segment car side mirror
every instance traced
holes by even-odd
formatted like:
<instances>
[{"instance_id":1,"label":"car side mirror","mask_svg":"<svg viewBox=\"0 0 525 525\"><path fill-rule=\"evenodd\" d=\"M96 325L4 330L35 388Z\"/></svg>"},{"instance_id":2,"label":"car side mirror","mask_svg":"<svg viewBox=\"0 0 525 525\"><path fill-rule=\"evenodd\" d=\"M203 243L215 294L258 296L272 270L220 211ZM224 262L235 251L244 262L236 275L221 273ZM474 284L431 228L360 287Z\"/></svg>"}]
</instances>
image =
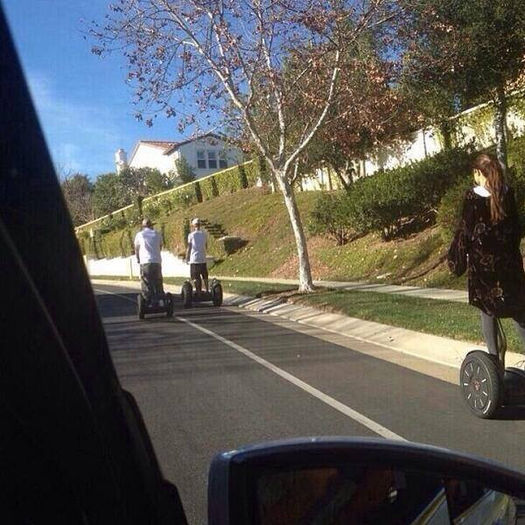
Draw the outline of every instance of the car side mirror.
<instances>
[{"instance_id":1,"label":"car side mirror","mask_svg":"<svg viewBox=\"0 0 525 525\"><path fill-rule=\"evenodd\" d=\"M210 467L208 491L208 525L237 525L256 524L265 525L377 523L423 523L428 524L473 523L515 523L519 512L518 502L525 494L525 476L494 463L436 447L380 439L328 438L313 438L282 441L248 447L216 455Z\"/></svg>"}]
</instances>

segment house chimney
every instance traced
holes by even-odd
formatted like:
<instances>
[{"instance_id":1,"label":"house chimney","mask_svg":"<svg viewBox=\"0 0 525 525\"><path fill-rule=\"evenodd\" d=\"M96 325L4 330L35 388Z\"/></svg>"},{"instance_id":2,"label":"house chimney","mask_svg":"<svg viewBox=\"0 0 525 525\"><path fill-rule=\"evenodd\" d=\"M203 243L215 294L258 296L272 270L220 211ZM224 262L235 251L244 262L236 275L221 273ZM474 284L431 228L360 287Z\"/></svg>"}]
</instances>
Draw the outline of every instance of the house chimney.
<instances>
[{"instance_id":1,"label":"house chimney","mask_svg":"<svg viewBox=\"0 0 525 525\"><path fill-rule=\"evenodd\" d=\"M124 149L121 148L116 151L115 156L116 169L117 173L119 173L128 166L127 161L127 157L126 153Z\"/></svg>"}]
</instances>

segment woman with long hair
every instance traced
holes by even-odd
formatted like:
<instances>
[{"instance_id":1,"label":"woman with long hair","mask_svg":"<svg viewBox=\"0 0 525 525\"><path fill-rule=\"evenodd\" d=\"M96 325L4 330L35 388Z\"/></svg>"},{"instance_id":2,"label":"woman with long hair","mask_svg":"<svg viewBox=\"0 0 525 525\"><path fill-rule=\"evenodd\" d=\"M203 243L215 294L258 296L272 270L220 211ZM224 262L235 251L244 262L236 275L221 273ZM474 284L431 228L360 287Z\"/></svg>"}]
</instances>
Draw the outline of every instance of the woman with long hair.
<instances>
[{"instance_id":1,"label":"woman with long hair","mask_svg":"<svg viewBox=\"0 0 525 525\"><path fill-rule=\"evenodd\" d=\"M481 323L483 335L490 353L498 356L498 339L497 318L512 317L525 344L525 276L520 248L521 232L513 190L505 184L502 168L497 159L490 154L480 154L473 163L473 175L476 185L465 193L461 219L448 253L448 264L452 272L459 276L468 269L468 281L469 303L481 310Z\"/></svg>"}]
</instances>

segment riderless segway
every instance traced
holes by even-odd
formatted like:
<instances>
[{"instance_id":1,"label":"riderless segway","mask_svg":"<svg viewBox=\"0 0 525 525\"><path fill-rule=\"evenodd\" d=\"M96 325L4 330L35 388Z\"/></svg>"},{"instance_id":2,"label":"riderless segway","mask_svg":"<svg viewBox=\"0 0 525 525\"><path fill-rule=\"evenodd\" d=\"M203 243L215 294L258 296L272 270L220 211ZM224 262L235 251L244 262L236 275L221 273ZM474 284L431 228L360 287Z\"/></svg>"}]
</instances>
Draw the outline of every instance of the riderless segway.
<instances>
[{"instance_id":1,"label":"riderless segway","mask_svg":"<svg viewBox=\"0 0 525 525\"><path fill-rule=\"evenodd\" d=\"M192 283L189 279L183 283L181 290L181 295L184 308L191 308L194 302L204 302L211 301L213 305L218 307L222 305L223 299L223 291L221 283L218 279L213 278L210 283L209 287L210 291L197 291L197 287L194 288Z\"/></svg>"},{"instance_id":2,"label":"riderless segway","mask_svg":"<svg viewBox=\"0 0 525 525\"><path fill-rule=\"evenodd\" d=\"M481 350L474 350L468 353L463 362L460 371L460 385L462 396L470 410L478 417L486 419L493 417L501 406L518 405L525 405L525 370L517 366L505 368L505 356L507 345L506 338L500 321L498 318L497 344L498 356L493 355ZM522 361L516 365L523 365L525 361Z\"/></svg>"},{"instance_id":3,"label":"riderless segway","mask_svg":"<svg viewBox=\"0 0 525 525\"><path fill-rule=\"evenodd\" d=\"M167 318L173 316L174 303L172 294L168 292L164 293L160 284L160 282L153 283L145 281L141 270L141 280L147 283L150 292L148 299L141 293L137 295L137 311L139 319L144 319L146 314L150 314L165 313Z\"/></svg>"}]
</instances>

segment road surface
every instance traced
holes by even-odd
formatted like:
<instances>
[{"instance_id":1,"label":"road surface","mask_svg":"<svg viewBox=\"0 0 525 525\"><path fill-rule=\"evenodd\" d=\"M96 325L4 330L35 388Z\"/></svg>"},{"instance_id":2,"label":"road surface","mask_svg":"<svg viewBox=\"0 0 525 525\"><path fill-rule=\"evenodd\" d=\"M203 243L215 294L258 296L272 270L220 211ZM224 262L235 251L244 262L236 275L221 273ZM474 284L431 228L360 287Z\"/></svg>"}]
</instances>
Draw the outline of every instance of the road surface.
<instances>
[{"instance_id":1,"label":"road surface","mask_svg":"<svg viewBox=\"0 0 525 525\"><path fill-rule=\"evenodd\" d=\"M469 414L462 403L455 381L457 371L432 363L401 366L403 356L345 337L315 332L303 326L264 314L249 313L238 308L201 305L185 311L177 301L173 320L158 315L139 322L135 305L136 291L120 287L93 284L112 354L122 385L134 394L142 412L165 476L178 486L190 524L206 524L206 488L208 464L215 453L260 441L312 435L379 436L433 444L487 457L525 471L525 410L507 410L501 420L479 420Z\"/></svg>"}]
</instances>

